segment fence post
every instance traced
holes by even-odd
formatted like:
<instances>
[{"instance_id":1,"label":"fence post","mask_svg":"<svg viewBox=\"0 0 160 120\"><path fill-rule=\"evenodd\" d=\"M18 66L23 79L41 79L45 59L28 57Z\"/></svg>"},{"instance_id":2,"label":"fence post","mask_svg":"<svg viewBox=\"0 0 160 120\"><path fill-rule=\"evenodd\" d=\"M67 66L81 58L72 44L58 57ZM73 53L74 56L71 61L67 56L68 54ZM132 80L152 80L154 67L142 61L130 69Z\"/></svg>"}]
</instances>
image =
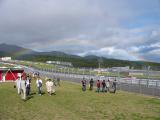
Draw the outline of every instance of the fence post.
<instances>
[{"instance_id":1,"label":"fence post","mask_svg":"<svg viewBox=\"0 0 160 120\"><path fill-rule=\"evenodd\" d=\"M139 78L139 92L141 95L141 80Z\"/></svg>"},{"instance_id":2,"label":"fence post","mask_svg":"<svg viewBox=\"0 0 160 120\"><path fill-rule=\"evenodd\" d=\"M157 85L156 85L159 92L158 91L158 96L160 96L160 88L157 87L160 87L160 81L157 81Z\"/></svg>"},{"instance_id":3,"label":"fence post","mask_svg":"<svg viewBox=\"0 0 160 120\"><path fill-rule=\"evenodd\" d=\"M120 91L121 89L121 80L119 80L119 81Z\"/></svg>"}]
</instances>

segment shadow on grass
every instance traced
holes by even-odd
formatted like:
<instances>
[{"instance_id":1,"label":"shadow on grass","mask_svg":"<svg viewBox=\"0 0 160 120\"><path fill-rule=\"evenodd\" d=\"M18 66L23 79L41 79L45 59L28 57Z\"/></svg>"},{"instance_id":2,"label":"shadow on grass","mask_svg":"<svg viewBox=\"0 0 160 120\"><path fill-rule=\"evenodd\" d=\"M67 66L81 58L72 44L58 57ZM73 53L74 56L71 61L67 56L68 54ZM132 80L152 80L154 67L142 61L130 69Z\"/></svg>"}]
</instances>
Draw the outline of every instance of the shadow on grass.
<instances>
[{"instance_id":1,"label":"shadow on grass","mask_svg":"<svg viewBox=\"0 0 160 120\"><path fill-rule=\"evenodd\" d=\"M31 95L35 95L37 93L35 92L33 93L29 94Z\"/></svg>"},{"instance_id":2,"label":"shadow on grass","mask_svg":"<svg viewBox=\"0 0 160 120\"><path fill-rule=\"evenodd\" d=\"M26 102L34 97L35 96L27 96L27 98L25 99L21 99L25 102Z\"/></svg>"},{"instance_id":3,"label":"shadow on grass","mask_svg":"<svg viewBox=\"0 0 160 120\"><path fill-rule=\"evenodd\" d=\"M35 92L32 93L30 93L31 97L33 95L39 94ZM47 93L43 92L40 94L44 95Z\"/></svg>"},{"instance_id":4,"label":"shadow on grass","mask_svg":"<svg viewBox=\"0 0 160 120\"><path fill-rule=\"evenodd\" d=\"M42 95L45 95L47 93L43 92L42 91Z\"/></svg>"},{"instance_id":5,"label":"shadow on grass","mask_svg":"<svg viewBox=\"0 0 160 120\"><path fill-rule=\"evenodd\" d=\"M28 95L27 100L29 100L33 98L35 97L33 96L29 96Z\"/></svg>"}]
</instances>

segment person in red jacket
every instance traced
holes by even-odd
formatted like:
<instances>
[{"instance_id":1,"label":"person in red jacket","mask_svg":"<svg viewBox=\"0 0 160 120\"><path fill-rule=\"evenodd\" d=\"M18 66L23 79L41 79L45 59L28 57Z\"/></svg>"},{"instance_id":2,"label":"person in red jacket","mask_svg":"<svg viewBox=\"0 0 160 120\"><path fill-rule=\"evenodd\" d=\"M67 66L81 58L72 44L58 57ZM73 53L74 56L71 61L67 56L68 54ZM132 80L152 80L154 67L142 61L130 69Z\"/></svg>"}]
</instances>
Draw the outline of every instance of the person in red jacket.
<instances>
[{"instance_id":1,"label":"person in red jacket","mask_svg":"<svg viewBox=\"0 0 160 120\"><path fill-rule=\"evenodd\" d=\"M101 85L100 80L97 80L96 84L97 90L97 92L100 92L100 83Z\"/></svg>"}]
</instances>

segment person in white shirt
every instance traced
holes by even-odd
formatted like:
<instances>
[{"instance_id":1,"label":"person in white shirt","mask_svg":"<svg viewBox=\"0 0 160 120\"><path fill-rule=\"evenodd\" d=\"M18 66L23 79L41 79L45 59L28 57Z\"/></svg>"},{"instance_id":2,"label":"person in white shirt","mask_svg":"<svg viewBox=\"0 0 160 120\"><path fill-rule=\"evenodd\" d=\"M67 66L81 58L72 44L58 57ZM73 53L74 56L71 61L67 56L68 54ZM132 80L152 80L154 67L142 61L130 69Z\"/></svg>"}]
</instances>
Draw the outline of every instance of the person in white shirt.
<instances>
[{"instance_id":1,"label":"person in white shirt","mask_svg":"<svg viewBox=\"0 0 160 120\"><path fill-rule=\"evenodd\" d=\"M36 83L38 90L38 94L41 95L42 95L42 81L38 75L36 82Z\"/></svg>"},{"instance_id":2,"label":"person in white shirt","mask_svg":"<svg viewBox=\"0 0 160 120\"><path fill-rule=\"evenodd\" d=\"M21 93L21 77L19 75L18 78L15 82L18 94L20 95Z\"/></svg>"},{"instance_id":3,"label":"person in white shirt","mask_svg":"<svg viewBox=\"0 0 160 120\"><path fill-rule=\"evenodd\" d=\"M21 83L21 98L24 100L26 100L26 80L24 80L22 79L20 83Z\"/></svg>"},{"instance_id":4,"label":"person in white shirt","mask_svg":"<svg viewBox=\"0 0 160 120\"><path fill-rule=\"evenodd\" d=\"M26 100L26 84L25 80L22 80L22 76L21 78L20 75L16 81L16 85L17 89L19 95L21 95L21 98L25 100Z\"/></svg>"}]
</instances>

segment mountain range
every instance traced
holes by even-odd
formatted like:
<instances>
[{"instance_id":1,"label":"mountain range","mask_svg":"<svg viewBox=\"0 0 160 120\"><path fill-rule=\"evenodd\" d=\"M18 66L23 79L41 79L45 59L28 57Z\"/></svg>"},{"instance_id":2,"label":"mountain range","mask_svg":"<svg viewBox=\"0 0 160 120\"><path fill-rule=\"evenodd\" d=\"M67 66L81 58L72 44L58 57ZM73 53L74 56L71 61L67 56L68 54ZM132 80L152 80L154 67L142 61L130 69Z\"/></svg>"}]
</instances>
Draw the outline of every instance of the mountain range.
<instances>
[{"instance_id":1,"label":"mountain range","mask_svg":"<svg viewBox=\"0 0 160 120\"><path fill-rule=\"evenodd\" d=\"M17 46L18 45L11 45L3 43L1 44L0 45L0 51L3 55L8 56L16 57L14 55L22 56L25 55L31 55L29 54L34 55L63 55L61 56L66 55L65 53L56 51L48 52L39 52L29 49Z\"/></svg>"},{"instance_id":2,"label":"mountain range","mask_svg":"<svg viewBox=\"0 0 160 120\"><path fill-rule=\"evenodd\" d=\"M27 60L34 61L45 62L49 60L54 60L63 61L72 62L72 64L76 67L91 67L95 68L98 67L98 63L101 62L102 67L106 67L121 66L129 66L133 68L140 68L140 69L144 67L145 66L153 66L155 67L160 66L160 63L149 62L141 61L133 61L123 60L111 59L103 57L99 57L94 55L90 55L83 57L76 55L67 54L63 52L58 51L44 52L39 52L29 49L25 48L15 45L11 45L3 43L4 44L0 44L0 57L9 56L10 56L14 59Z\"/></svg>"}]
</instances>

